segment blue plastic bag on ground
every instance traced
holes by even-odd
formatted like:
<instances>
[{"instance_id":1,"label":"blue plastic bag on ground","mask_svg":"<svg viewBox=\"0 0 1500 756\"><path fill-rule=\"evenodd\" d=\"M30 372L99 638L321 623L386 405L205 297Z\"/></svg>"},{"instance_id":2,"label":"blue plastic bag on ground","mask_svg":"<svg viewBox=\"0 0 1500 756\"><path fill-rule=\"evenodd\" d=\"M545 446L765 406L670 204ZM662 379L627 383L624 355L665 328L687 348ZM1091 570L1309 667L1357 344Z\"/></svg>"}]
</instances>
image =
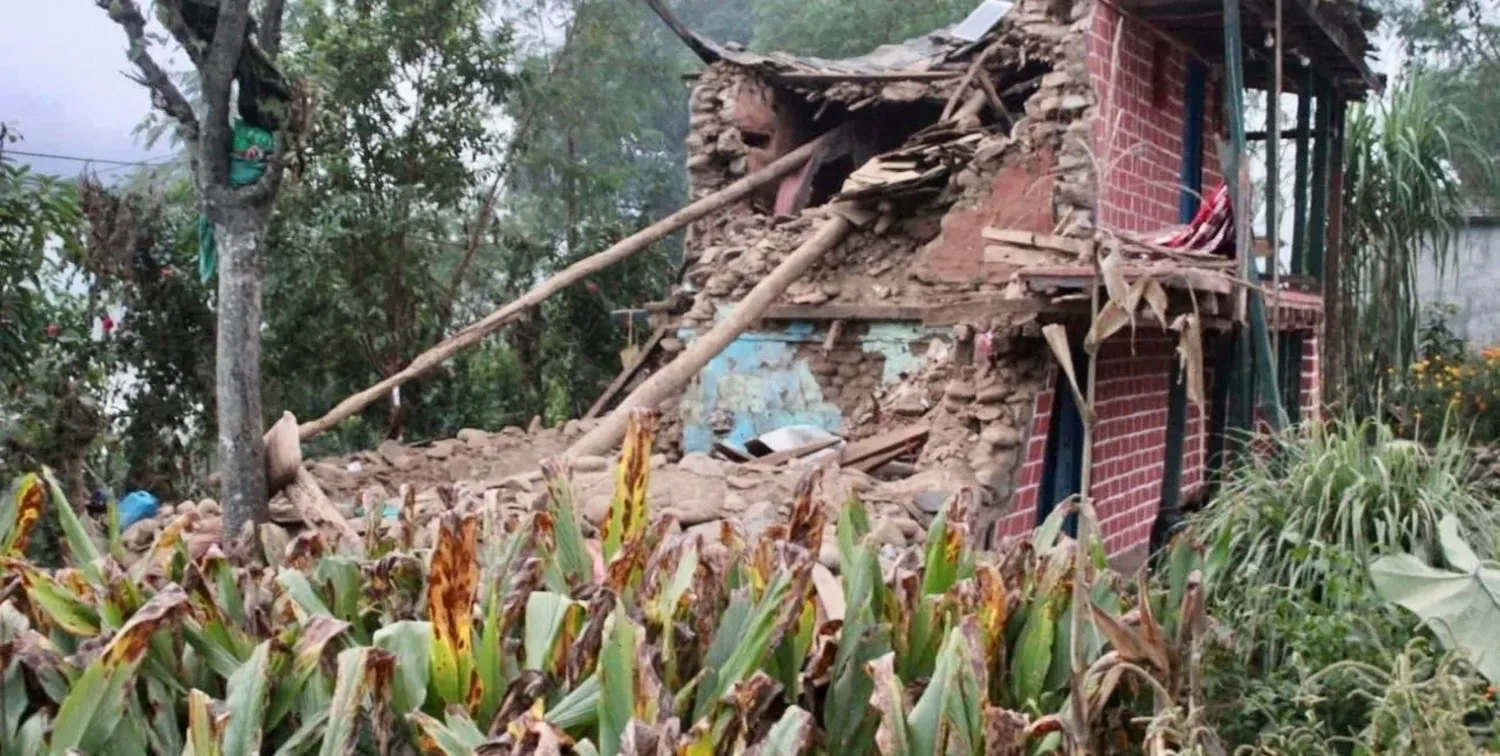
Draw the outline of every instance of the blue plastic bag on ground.
<instances>
[{"instance_id":1,"label":"blue plastic bag on ground","mask_svg":"<svg viewBox=\"0 0 1500 756\"><path fill-rule=\"evenodd\" d=\"M120 523L120 527L122 531L135 523L153 516L157 513L159 506L159 499L150 493L140 490L131 492L121 499L117 507Z\"/></svg>"}]
</instances>

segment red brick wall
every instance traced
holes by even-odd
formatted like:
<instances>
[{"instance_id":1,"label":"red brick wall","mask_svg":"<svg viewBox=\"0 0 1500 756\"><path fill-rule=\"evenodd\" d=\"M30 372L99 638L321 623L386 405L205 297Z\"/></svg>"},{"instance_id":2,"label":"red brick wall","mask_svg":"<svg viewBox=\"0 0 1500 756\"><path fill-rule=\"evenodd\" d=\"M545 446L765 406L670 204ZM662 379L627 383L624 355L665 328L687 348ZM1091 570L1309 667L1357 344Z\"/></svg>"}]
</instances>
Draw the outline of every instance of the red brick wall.
<instances>
[{"instance_id":1,"label":"red brick wall","mask_svg":"<svg viewBox=\"0 0 1500 756\"><path fill-rule=\"evenodd\" d=\"M1299 399L1300 415L1303 420L1317 421L1321 416L1321 385L1319 340L1315 334L1308 334L1304 339L1301 372L1301 387Z\"/></svg>"},{"instance_id":2,"label":"red brick wall","mask_svg":"<svg viewBox=\"0 0 1500 756\"><path fill-rule=\"evenodd\" d=\"M1107 341L1098 356L1095 390L1096 423L1092 451L1091 491L1108 554L1117 555L1148 543L1159 505L1164 464L1170 371L1176 344L1175 335L1156 330L1139 329L1133 340L1125 333ZM1038 394L1024 461L1012 500L1012 511L999 522L1000 536L1020 535L1035 526L1048 434L1051 428L1052 390ZM1185 428L1181 490L1185 497L1196 492L1204 484L1207 418L1190 402ZM1206 366L1206 385L1211 385L1211 366Z\"/></svg>"},{"instance_id":3,"label":"red brick wall","mask_svg":"<svg viewBox=\"0 0 1500 756\"><path fill-rule=\"evenodd\" d=\"M1124 18L1118 52L1119 70L1111 77L1116 25L1122 18L1113 7L1099 2L1095 6L1087 63L1098 99L1098 117L1094 125L1094 150L1099 190L1096 221L1100 227L1118 231L1151 232L1179 223L1180 183L1187 53L1179 47L1167 45L1142 22ZM1205 122L1203 140L1203 191L1211 190L1220 181L1216 154L1213 100L1219 89L1211 83L1205 86ZM1159 77L1153 71L1158 46L1161 50ZM1161 92L1155 92L1154 80L1161 83Z\"/></svg>"}]
</instances>

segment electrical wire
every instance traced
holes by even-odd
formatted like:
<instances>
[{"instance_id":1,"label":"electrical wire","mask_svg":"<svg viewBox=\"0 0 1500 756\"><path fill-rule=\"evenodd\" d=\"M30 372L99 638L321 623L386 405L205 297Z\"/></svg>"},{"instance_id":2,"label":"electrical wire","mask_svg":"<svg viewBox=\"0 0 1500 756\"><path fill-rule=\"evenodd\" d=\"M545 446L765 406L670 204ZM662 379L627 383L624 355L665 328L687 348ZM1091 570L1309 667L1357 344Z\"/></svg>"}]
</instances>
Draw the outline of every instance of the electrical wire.
<instances>
[{"instance_id":1,"label":"electrical wire","mask_svg":"<svg viewBox=\"0 0 1500 756\"><path fill-rule=\"evenodd\" d=\"M93 163L123 167L151 165L165 160L169 160L176 156L168 156L139 161L125 161L60 154L32 152L7 148L0 150L0 154L9 155L15 155L35 158L63 160L86 163Z\"/></svg>"}]
</instances>

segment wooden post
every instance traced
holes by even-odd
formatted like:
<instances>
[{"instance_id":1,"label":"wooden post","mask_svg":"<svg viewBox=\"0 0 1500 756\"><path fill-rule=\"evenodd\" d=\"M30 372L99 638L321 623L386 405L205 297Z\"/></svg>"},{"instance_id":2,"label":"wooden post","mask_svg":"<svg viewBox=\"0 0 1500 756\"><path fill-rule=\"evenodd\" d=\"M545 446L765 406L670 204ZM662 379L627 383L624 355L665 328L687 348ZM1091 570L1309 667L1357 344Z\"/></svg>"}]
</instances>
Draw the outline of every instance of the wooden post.
<instances>
[{"instance_id":1,"label":"wooden post","mask_svg":"<svg viewBox=\"0 0 1500 756\"><path fill-rule=\"evenodd\" d=\"M406 368L368 388L345 399L322 417L302 424L299 428L299 438L304 441L329 429L390 393L392 389L420 376L441 364L461 349L478 343L507 323L566 287L628 258L683 227L744 198L756 190L796 170L828 142L840 138L842 131L835 129L760 169L713 193L698 200L599 253L575 263L532 289L524 295L450 337L418 356Z\"/></svg>"},{"instance_id":2,"label":"wooden post","mask_svg":"<svg viewBox=\"0 0 1500 756\"><path fill-rule=\"evenodd\" d=\"M603 420L568 449L567 454L573 457L606 453L623 437L631 408L654 407L678 391L710 361L760 318L788 286L800 278L813 263L843 240L854 225L843 215L836 212L822 222L816 231L736 304L731 314L697 339L671 362L660 369L632 392Z\"/></svg>"},{"instance_id":3,"label":"wooden post","mask_svg":"<svg viewBox=\"0 0 1500 756\"><path fill-rule=\"evenodd\" d=\"M1311 117L1312 76L1310 67L1299 92L1296 116L1296 138L1294 172L1294 196L1291 270L1293 275L1307 275L1307 214L1309 154L1309 132Z\"/></svg>"}]
</instances>

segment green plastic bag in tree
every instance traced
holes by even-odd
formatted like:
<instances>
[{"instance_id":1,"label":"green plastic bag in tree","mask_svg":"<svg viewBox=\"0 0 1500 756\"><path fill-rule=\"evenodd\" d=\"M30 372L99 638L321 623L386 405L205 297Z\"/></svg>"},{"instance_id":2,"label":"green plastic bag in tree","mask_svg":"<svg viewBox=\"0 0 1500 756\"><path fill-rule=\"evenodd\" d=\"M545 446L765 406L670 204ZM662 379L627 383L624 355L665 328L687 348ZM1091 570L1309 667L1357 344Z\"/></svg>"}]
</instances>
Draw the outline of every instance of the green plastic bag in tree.
<instances>
[{"instance_id":1,"label":"green plastic bag in tree","mask_svg":"<svg viewBox=\"0 0 1500 756\"><path fill-rule=\"evenodd\" d=\"M230 183L232 187L243 187L252 184L264 175L269 159L275 150L274 136L270 132L237 120L233 130L230 158ZM200 277L205 283L212 278L216 269L217 256L212 224L200 215L199 224L200 248L199 267Z\"/></svg>"}]
</instances>

